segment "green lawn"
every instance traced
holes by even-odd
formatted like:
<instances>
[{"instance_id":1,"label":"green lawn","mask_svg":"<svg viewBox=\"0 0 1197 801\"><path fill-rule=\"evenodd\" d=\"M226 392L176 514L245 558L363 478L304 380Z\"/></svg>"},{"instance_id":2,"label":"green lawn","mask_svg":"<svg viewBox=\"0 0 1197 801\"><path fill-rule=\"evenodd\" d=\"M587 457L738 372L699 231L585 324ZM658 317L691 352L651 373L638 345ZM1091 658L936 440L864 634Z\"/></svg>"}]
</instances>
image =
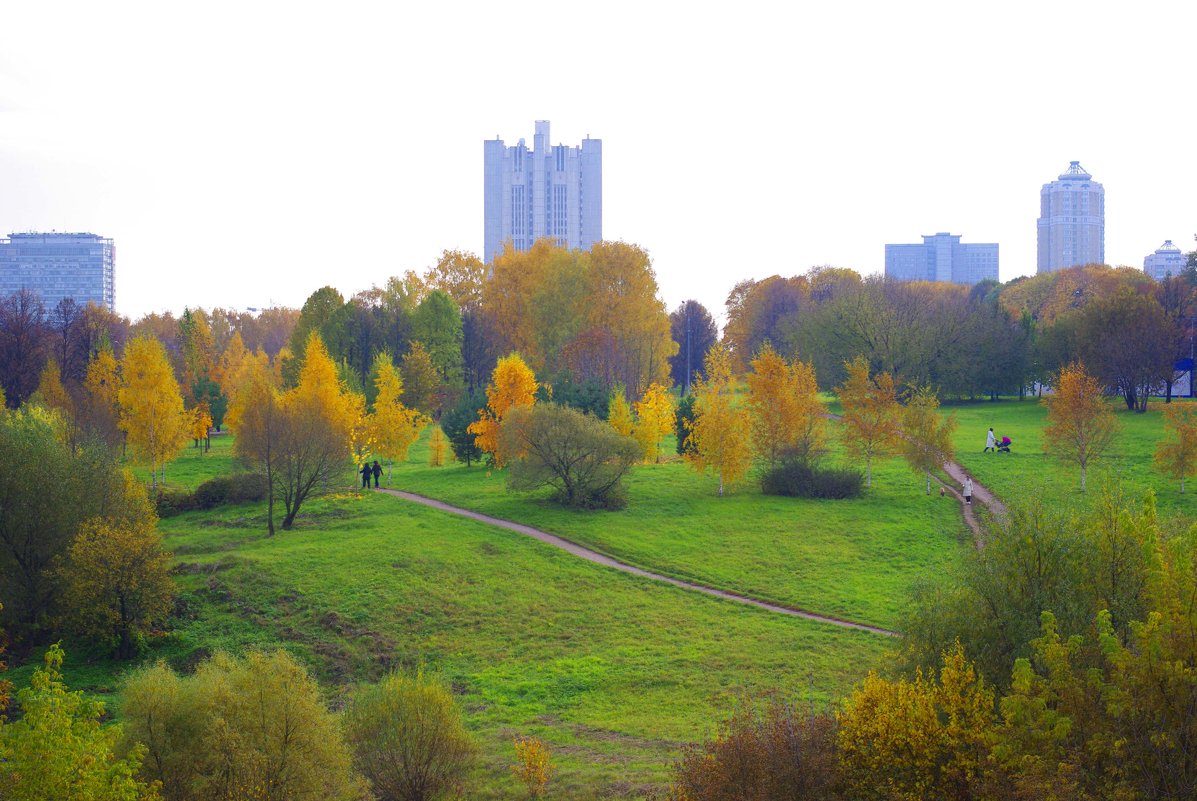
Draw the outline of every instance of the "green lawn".
<instances>
[{"instance_id":1,"label":"green lawn","mask_svg":"<svg viewBox=\"0 0 1197 801\"><path fill-rule=\"evenodd\" d=\"M1179 495L1179 483L1158 473L1153 467L1153 457L1157 442L1164 436L1163 402L1153 400L1145 414L1130 413L1119 399L1110 399L1109 403L1118 421L1119 428L1106 458L1089 466L1086 498L1079 495L1079 468L1044 452L1043 432L1047 409L1035 399L975 403L945 407L945 411L954 412L959 424L956 435L957 460L981 482L992 489L1006 502L1016 504L1035 498L1052 498L1054 503L1084 503L1099 495L1104 483L1118 485L1125 492L1137 497L1150 487L1156 493L1161 513L1197 514L1197 498L1191 494ZM1012 453L983 453L986 431L991 425L998 436L1007 435L1013 442ZM1191 403L1195 401L1184 400L1173 403Z\"/></svg>"},{"instance_id":2,"label":"green lawn","mask_svg":"<svg viewBox=\"0 0 1197 801\"><path fill-rule=\"evenodd\" d=\"M823 501L763 496L752 478L719 499L715 478L698 474L681 461L635 467L628 478L629 504L625 511L581 513L567 510L540 497L508 493L504 473L475 466L426 467L423 443L412 449L411 460L395 470L393 486L496 516L533 525L647 569L821 613L882 626L896 626L909 587L918 579L953 562L972 541L952 500L925 496L923 481L897 459L874 466L874 488L859 500Z\"/></svg>"},{"instance_id":3,"label":"green lawn","mask_svg":"<svg viewBox=\"0 0 1197 801\"><path fill-rule=\"evenodd\" d=\"M311 663L334 696L352 681L379 677L387 668L424 666L441 672L456 688L484 750L477 798L513 798L517 790L507 773L514 733L534 733L550 741L562 767L553 795L564 799L626 794L663 779L667 762L681 744L709 733L722 705L745 689L780 688L794 699L813 697L818 704L840 697L869 667L878 665L889 642L883 637L755 610L598 567L523 536L379 495L350 493L314 503L298 528L267 539L259 507L236 507L167 519L160 524L177 559L184 618L159 652L182 666L213 649L286 646Z\"/></svg>"}]
</instances>

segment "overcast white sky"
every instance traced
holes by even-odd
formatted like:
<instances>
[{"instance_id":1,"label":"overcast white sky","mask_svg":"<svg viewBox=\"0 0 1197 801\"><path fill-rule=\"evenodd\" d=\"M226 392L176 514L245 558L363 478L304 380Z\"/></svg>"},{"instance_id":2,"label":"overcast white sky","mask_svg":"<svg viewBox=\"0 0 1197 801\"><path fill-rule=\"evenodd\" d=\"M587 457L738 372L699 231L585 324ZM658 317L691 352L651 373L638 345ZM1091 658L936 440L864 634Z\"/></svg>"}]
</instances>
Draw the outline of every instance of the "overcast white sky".
<instances>
[{"instance_id":1,"label":"overcast white sky","mask_svg":"<svg viewBox=\"0 0 1197 801\"><path fill-rule=\"evenodd\" d=\"M649 250L668 306L694 296L717 314L735 282L827 264L880 272L885 242L920 242L920 235L950 230L970 242L999 242L1002 280L1034 271L1039 189L1077 159L1106 189L1106 259L1136 266L1167 238L1189 251L1197 228L1193 31L1197 28L1197 3L1020 2L576 3L74 3L9 0L0 4L0 235L25 230L89 231L115 238L117 311L130 315L185 307L295 305L329 282L348 295L408 269L423 270L446 248L482 252L482 141L498 134L510 144L532 136L534 119L551 120L553 142L575 145L587 134L604 140L604 237L637 243Z\"/></svg>"}]
</instances>

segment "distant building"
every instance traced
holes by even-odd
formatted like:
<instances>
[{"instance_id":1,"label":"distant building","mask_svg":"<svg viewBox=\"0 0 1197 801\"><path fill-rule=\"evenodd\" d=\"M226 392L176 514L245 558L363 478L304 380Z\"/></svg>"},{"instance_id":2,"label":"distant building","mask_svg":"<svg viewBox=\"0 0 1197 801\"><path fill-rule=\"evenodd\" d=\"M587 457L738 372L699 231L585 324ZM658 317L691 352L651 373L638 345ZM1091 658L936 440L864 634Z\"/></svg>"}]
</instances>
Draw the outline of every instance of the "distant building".
<instances>
[{"instance_id":1,"label":"distant building","mask_svg":"<svg viewBox=\"0 0 1197 801\"><path fill-rule=\"evenodd\" d=\"M1145 257L1143 270L1154 279L1160 281L1170 275L1180 275L1186 267L1188 257L1170 240L1166 240L1163 245L1152 254Z\"/></svg>"},{"instance_id":2,"label":"distant building","mask_svg":"<svg viewBox=\"0 0 1197 801\"><path fill-rule=\"evenodd\" d=\"M500 138L484 142L484 258L489 263L502 251L504 243L510 240L516 250L528 250L537 239L548 237L571 249L588 249L602 238L602 142L598 139L585 138L580 147L550 146L550 122L537 120L532 150L527 148L522 137L516 146L507 147Z\"/></svg>"},{"instance_id":3,"label":"distant building","mask_svg":"<svg viewBox=\"0 0 1197 801\"><path fill-rule=\"evenodd\" d=\"M998 256L999 244L965 244L960 242L961 236L948 233L923 236L924 244L886 244L885 249L885 276L899 280L944 281L971 285L986 280L998 280L999 270Z\"/></svg>"},{"instance_id":4,"label":"distant building","mask_svg":"<svg viewBox=\"0 0 1197 801\"><path fill-rule=\"evenodd\" d=\"M1055 181L1044 185L1041 190L1041 212L1038 221L1038 246L1037 273L1043 273L1091 263L1104 264L1104 188L1083 169L1077 161L1072 161L1068 170Z\"/></svg>"},{"instance_id":5,"label":"distant building","mask_svg":"<svg viewBox=\"0 0 1197 801\"><path fill-rule=\"evenodd\" d=\"M22 289L29 289L37 294L48 312L64 298L71 298L81 306L91 302L114 312L114 240L87 233L11 233L8 239L0 239L0 296L8 296Z\"/></svg>"}]
</instances>

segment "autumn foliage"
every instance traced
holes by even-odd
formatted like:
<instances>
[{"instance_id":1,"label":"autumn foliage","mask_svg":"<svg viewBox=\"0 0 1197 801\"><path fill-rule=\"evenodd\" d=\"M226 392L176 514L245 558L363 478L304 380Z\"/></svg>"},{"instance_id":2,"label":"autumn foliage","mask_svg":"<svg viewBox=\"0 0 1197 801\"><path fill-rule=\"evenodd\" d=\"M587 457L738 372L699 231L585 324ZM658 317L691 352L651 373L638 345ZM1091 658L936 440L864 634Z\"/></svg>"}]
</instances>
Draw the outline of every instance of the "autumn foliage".
<instances>
[{"instance_id":1,"label":"autumn foliage","mask_svg":"<svg viewBox=\"0 0 1197 801\"><path fill-rule=\"evenodd\" d=\"M748 389L747 408L751 416L752 439L757 455L774 465L782 458L790 458L809 463L823 453L825 442L825 407L819 399L814 371L810 364L782 358L767 342L751 363L751 371L745 376Z\"/></svg>"},{"instance_id":2,"label":"autumn foliage","mask_svg":"<svg viewBox=\"0 0 1197 801\"><path fill-rule=\"evenodd\" d=\"M845 364L846 380L836 391L843 410L841 436L845 448L851 455L866 460L866 486L870 487L873 461L893 456L900 442L900 420L901 408L897 400L893 377L886 372L871 377L867 360L859 357Z\"/></svg>"},{"instance_id":3,"label":"autumn foliage","mask_svg":"<svg viewBox=\"0 0 1197 801\"><path fill-rule=\"evenodd\" d=\"M534 403L538 384L533 372L519 355L514 353L499 360L492 375L492 379L486 390L487 407L479 411L479 419L468 427L468 431L474 435L477 448L488 455L497 467L502 467L508 455L501 451L500 427L505 416L514 407L530 406Z\"/></svg>"},{"instance_id":4,"label":"autumn foliage","mask_svg":"<svg viewBox=\"0 0 1197 801\"><path fill-rule=\"evenodd\" d=\"M1191 404L1171 403L1165 409L1165 438L1158 443L1155 455L1155 464L1160 471L1171 477L1179 480L1181 494L1185 493L1185 479L1197 472L1197 409Z\"/></svg>"},{"instance_id":5,"label":"autumn foliage","mask_svg":"<svg viewBox=\"0 0 1197 801\"><path fill-rule=\"evenodd\" d=\"M547 785L554 772L550 749L542 740L534 737L519 736L513 742L517 761L510 767L514 777L525 786L529 798L534 799L543 795Z\"/></svg>"},{"instance_id":6,"label":"autumn foliage","mask_svg":"<svg viewBox=\"0 0 1197 801\"><path fill-rule=\"evenodd\" d=\"M1103 397L1103 387L1080 363L1062 369L1053 383L1053 392L1042 399L1048 410L1044 439L1044 451L1063 461L1076 464L1080 470L1080 490L1084 493L1086 486L1086 472L1089 465L1103 455L1109 446L1117 429L1117 421Z\"/></svg>"},{"instance_id":7,"label":"autumn foliage","mask_svg":"<svg viewBox=\"0 0 1197 801\"><path fill-rule=\"evenodd\" d=\"M694 416L687 437L686 459L698 472L713 471L718 479L718 495L723 496L725 483L735 483L743 477L751 465L752 457L750 433L750 418L747 411L736 403L730 353L721 345L716 345L708 352L702 378L693 384Z\"/></svg>"}]
</instances>

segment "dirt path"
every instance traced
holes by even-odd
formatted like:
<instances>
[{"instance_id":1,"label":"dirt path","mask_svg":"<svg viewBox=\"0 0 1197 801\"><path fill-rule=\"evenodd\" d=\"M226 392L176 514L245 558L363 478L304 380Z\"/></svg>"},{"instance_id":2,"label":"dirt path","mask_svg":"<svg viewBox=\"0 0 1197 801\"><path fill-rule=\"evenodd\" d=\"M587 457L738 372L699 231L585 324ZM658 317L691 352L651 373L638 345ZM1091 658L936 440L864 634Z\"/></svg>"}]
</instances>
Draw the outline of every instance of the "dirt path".
<instances>
[{"instance_id":1,"label":"dirt path","mask_svg":"<svg viewBox=\"0 0 1197 801\"><path fill-rule=\"evenodd\" d=\"M770 603L734 593L654 573L617 560L560 537L532 527L454 506L435 499L399 490L380 488L378 491L445 512L510 530L533 538L568 552L587 561L634 575L723 599L752 606L772 612L886 636L899 636L896 632L875 626L817 614L799 609Z\"/></svg>"}]
</instances>

